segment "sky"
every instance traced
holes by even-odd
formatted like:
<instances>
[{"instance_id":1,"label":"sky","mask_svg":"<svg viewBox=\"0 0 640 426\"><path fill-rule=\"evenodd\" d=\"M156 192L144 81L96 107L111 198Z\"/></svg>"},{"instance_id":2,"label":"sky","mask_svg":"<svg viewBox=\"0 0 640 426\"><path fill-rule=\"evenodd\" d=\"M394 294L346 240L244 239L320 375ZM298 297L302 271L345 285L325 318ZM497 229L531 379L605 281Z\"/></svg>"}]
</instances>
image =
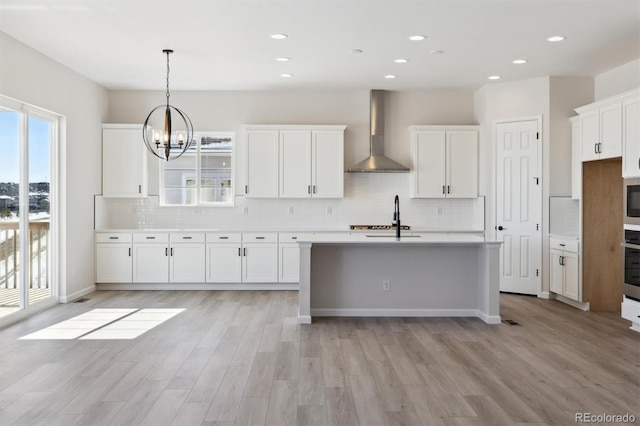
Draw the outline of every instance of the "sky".
<instances>
[{"instance_id":1,"label":"sky","mask_svg":"<svg viewBox=\"0 0 640 426\"><path fill-rule=\"evenodd\" d=\"M28 127L29 141L29 182L50 182L51 171L50 160L51 136L51 123L35 117L29 117ZM15 111L0 111L0 182L18 182L19 172L19 165L20 113Z\"/></svg>"}]
</instances>

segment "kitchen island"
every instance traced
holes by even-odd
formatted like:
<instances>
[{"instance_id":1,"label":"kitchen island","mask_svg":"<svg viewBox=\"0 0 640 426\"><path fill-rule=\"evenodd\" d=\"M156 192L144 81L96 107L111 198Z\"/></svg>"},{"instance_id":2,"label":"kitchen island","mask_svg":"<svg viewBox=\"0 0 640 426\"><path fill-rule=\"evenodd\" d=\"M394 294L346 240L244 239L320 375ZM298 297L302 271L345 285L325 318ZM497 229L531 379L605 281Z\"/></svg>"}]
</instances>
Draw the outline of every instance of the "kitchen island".
<instances>
[{"instance_id":1,"label":"kitchen island","mask_svg":"<svg viewBox=\"0 0 640 426\"><path fill-rule=\"evenodd\" d=\"M501 242L472 239L462 235L406 236L398 239L391 235L352 235L341 236L317 236L299 241L300 255L299 323L310 324L313 316L420 317L477 317L489 324L499 324L501 320L499 310L499 250Z\"/></svg>"}]
</instances>

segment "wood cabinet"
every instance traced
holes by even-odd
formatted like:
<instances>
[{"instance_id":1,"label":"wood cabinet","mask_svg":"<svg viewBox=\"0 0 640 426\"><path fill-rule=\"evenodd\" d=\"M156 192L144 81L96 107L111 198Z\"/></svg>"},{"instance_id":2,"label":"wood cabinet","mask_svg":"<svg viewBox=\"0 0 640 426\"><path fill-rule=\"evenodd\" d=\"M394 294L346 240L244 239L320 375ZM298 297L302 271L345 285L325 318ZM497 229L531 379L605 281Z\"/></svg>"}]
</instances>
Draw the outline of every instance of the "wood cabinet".
<instances>
[{"instance_id":1,"label":"wood cabinet","mask_svg":"<svg viewBox=\"0 0 640 426\"><path fill-rule=\"evenodd\" d=\"M284 125L262 126L245 126L245 158L246 175L245 196L256 198L339 198L343 197L344 149L344 126L302 126Z\"/></svg>"},{"instance_id":2,"label":"wood cabinet","mask_svg":"<svg viewBox=\"0 0 640 426\"><path fill-rule=\"evenodd\" d=\"M608 101L606 102L593 104L576 109L580 116L580 120L581 158L583 162L588 161L619 157L622 155L622 101Z\"/></svg>"},{"instance_id":3,"label":"wood cabinet","mask_svg":"<svg viewBox=\"0 0 640 426\"><path fill-rule=\"evenodd\" d=\"M142 137L142 125L107 124L103 124L102 133L102 197L123 198L139 198L147 196L147 150Z\"/></svg>"},{"instance_id":4,"label":"wood cabinet","mask_svg":"<svg viewBox=\"0 0 640 426\"><path fill-rule=\"evenodd\" d=\"M411 170L411 197L416 198L477 198L478 194L478 126L410 126L410 136L412 165Z\"/></svg>"},{"instance_id":5,"label":"wood cabinet","mask_svg":"<svg viewBox=\"0 0 640 426\"><path fill-rule=\"evenodd\" d=\"M623 177L628 178L640 178L640 93L624 101L622 105L623 125L623 152L622 156L623 160Z\"/></svg>"},{"instance_id":6,"label":"wood cabinet","mask_svg":"<svg viewBox=\"0 0 640 426\"><path fill-rule=\"evenodd\" d=\"M576 301L581 301L581 296L579 274L579 265L578 242L573 240L567 240L554 238L550 238L550 264L551 268L550 279L550 290L555 293Z\"/></svg>"},{"instance_id":7,"label":"wood cabinet","mask_svg":"<svg viewBox=\"0 0 640 426\"><path fill-rule=\"evenodd\" d=\"M132 253L131 234L123 233L101 233L96 235L96 278L96 283L132 283Z\"/></svg>"},{"instance_id":8,"label":"wood cabinet","mask_svg":"<svg viewBox=\"0 0 640 426\"><path fill-rule=\"evenodd\" d=\"M581 137L580 116L575 116L570 118L572 133L572 188L571 197L574 199L580 199L582 195L582 165L581 150L582 148L580 136Z\"/></svg>"}]
</instances>

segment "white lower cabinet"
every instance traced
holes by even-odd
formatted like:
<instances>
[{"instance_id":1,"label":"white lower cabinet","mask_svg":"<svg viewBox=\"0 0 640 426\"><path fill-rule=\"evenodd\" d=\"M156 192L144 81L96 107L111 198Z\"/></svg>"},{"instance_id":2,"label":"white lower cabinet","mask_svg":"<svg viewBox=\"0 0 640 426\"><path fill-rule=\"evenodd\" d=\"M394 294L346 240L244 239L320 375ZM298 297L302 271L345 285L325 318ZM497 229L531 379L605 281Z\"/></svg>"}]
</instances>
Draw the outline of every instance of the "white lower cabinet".
<instances>
[{"instance_id":1,"label":"white lower cabinet","mask_svg":"<svg viewBox=\"0 0 640 426\"><path fill-rule=\"evenodd\" d=\"M581 297L579 274L579 265L578 242L573 240L569 240L550 238L550 264L551 268L550 281L550 291L576 301L580 301Z\"/></svg>"},{"instance_id":2,"label":"white lower cabinet","mask_svg":"<svg viewBox=\"0 0 640 426\"><path fill-rule=\"evenodd\" d=\"M279 233L279 267L278 269L279 273L278 278L279 282L299 283L299 266L300 252L297 242L301 237L310 235L309 234L287 233Z\"/></svg>"},{"instance_id":3,"label":"white lower cabinet","mask_svg":"<svg viewBox=\"0 0 640 426\"><path fill-rule=\"evenodd\" d=\"M133 236L133 282L140 283L165 283L169 281L168 264L168 245L169 241L168 234L164 233L153 234L141 233L135 233Z\"/></svg>"},{"instance_id":4,"label":"white lower cabinet","mask_svg":"<svg viewBox=\"0 0 640 426\"><path fill-rule=\"evenodd\" d=\"M96 235L96 283L132 283L132 253L131 234L123 233L102 233Z\"/></svg>"},{"instance_id":5,"label":"white lower cabinet","mask_svg":"<svg viewBox=\"0 0 640 426\"><path fill-rule=\"evenodd\" d=\"M240 283L242 279L242 238L241 234L227 234L211 233L206 235L206 282L213 283Z\"/></svg>"},{"instance_id":6,"label":"white lower cabinet","mask_svg":"<svg viewBox=\"0 0 640 426\"><path fill-rule=\"evenodd\" d=\"M243 233L242 256L242 281L246 283L257 283L278 282L278 238L277 234L271 233L263 234Z\"/></svg>"},{"instance_id":7,"label":"white lower cabinet","mask_svg":"<svg viewBox=\"0 0 640 426\"><path fill-rule=\"evenodd\" d=\"M169 272L170 282L189 283L200 283L205 282L205 233L170 233L169 261Z\"/></svg>"}]
</instances>

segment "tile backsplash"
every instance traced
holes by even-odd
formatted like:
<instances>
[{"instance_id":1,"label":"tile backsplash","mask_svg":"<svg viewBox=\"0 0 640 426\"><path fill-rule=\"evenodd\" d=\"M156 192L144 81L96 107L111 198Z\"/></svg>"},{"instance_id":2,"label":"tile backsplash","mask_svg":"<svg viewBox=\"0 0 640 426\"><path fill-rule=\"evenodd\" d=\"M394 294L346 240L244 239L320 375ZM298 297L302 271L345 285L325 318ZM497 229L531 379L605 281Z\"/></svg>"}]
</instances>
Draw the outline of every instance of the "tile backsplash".
<instances>
[{"instance_id":1,"label":"tile backsplash","mask_svg":"<svg viewBox=\"0 0 640 426\"><path fill-rule=\"evenodd\" d=\"M409 199L409 173L353 174L345 173L344 199L249 199L242 196L235 196L235 207L217 207L191 206L187 207L159 206L159 196L151 196L145 199L113 199L96 196L95 211L95 229L229 229L240 230L263 229L346 229L351 224L390 224L392 219L394 195L400 195L401 219L403 225L409 225L415 228L467 230L484 230L484 197L473 199Z\"/></svg>"}]
</instances>

